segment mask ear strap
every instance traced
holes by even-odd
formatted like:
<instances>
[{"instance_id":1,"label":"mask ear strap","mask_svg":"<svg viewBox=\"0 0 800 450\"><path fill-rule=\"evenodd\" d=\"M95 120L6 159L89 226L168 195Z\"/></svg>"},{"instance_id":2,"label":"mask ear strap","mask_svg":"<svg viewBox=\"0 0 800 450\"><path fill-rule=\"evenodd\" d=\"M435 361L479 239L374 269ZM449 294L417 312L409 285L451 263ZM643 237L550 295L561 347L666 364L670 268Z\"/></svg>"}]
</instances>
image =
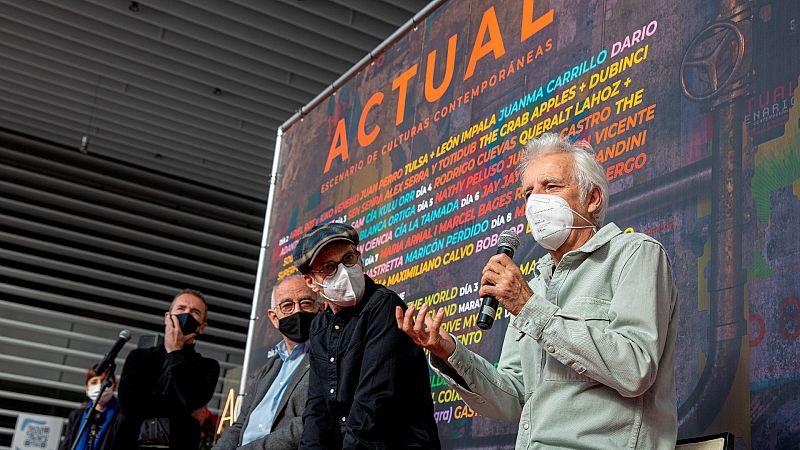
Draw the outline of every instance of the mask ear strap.
<instances>
[{"instance_id":1,"label":"mask ear strap","mask_svg":"<svg viewBox=\"0 0 800 450\"><path fill-rule=\"evenodd\" d=\"M595 225L590 221L587 219L582 215L573 209L568 206L565 207L575 214L576 214L581 218L591 225L589 226L585 226L575 227L577 226L569 227L574 229L581 228L594 228L596 232L597 228L596 225Z\"/></svg>"},{"instance_id":2,"label":"mask ear strap","mask_svg":"<svg viewBox=\"0 0 800 450\"><path fill-rule=\"evenodd\" d=\"M597 227L594 224L579 213L578 212L573 210L573 211L576 214L588 223L592 225L590 226L585 226L579 228L594 228L596 231Z\"/></svg>"}]
</instances>

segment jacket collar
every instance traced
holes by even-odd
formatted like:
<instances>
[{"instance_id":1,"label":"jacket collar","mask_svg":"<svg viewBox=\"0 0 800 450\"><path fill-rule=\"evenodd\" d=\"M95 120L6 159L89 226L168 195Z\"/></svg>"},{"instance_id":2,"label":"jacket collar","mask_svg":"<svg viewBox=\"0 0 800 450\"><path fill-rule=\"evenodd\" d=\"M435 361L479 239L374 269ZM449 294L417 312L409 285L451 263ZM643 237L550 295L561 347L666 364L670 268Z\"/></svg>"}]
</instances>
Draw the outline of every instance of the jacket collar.
<instances>
[{"instance_id":1,"label":"jacket collar","mask_svg":"<svg viewBox=\"0 0 800 450\"><path fill-rule=\"evenodd\" d=\"M591 253L597 250L606 244L616 236L622 233L621 229L614 223L610 222L597 231L589 240L578 249L568 252L564 256L576 253ZM543 257L539 259L534 270L534 276L540 276L542 269L548 268L554 264L550 253L546 253Z\"/></svg>"}]
</instances>

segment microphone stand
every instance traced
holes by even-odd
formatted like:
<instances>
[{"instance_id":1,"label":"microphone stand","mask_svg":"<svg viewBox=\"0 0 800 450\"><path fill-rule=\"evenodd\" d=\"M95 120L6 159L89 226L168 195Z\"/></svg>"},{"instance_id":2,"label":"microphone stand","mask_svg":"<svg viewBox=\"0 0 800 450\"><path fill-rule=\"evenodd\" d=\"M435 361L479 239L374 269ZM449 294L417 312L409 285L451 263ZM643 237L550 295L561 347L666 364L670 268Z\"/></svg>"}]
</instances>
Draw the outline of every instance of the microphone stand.
<instances>
[{"instance_id":1,"label":"microphone stand","mask_svg":"<svg viewBox=\"0 0 800 450\"><path fill-rule=\"evenodd\" d=\"M87 407L86 419L82 423L80 428L69 450L75 450L83 435L87 430L87 425L94 423L98 411L95 408L95 401L90 400L89 404ZM99 400L106 389L111 387L111 379L113 378L116 365L113 361L109 367L107 375L101 385L101 388L97 398Z\"/></svg>"}]
</instances>

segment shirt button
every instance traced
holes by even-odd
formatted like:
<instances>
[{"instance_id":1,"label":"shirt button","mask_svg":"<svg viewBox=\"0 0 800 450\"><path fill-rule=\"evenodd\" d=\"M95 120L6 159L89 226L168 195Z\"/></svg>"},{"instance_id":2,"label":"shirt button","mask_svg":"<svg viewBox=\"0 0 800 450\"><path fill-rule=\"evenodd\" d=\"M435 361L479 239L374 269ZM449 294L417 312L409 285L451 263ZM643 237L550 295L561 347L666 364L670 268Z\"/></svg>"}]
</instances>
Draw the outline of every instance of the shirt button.
<instances>
[{"instance_id":1,"label":"shirt button","mask_svg":"<svg viewBox=\"0 0 800 450\"><path fill-rule=\"evenodd\" d=\"M346 417L343 416L342 418L341 416L341 420L342 422L346 422Z\"/></svg>"},{"instance_id":2,"label":"shirt button","mask_svg":"<svg viewBox=\"0 0 800 450\"><path fill-rule=\"evenodd\" d=\"M331 357L330 360L330 362L334 362L335 361L335 357Z\"/></svg>"},{"instance_id":3,"label":"shirt button","mask_svg":"<svg viewBox=\"0 0 800 450\"><path fill-rule=\"evenodd\" d=\"M330 392L332 395L335 391L335 389L333 388L332 389L331 387Z\"/></svg>"},{"instance_id":4,"label":"shirt button","mask_svg":"<svg viewBox=\"0 0 800 450\"><path fill-rule=\"evenodd\" d=\"M338 329L339 331L340 327L339 325L335 325L334 327L337 331Z\"/></svg>"},{"instance_id":5,"label":"shirt button","mask_svg":"<svg viewBox=\"0 0 800 450\"><path fill-rule=\"evenodd\" d=\"M555 350L554 346L550 345L548 345L547 350L548 352L553 353L555 352Z\"/></svg>"},{"instance_id":6,"label":"shirt button","mask_svg":"<svg viewBox=\"0 0 800 450\"><path fill-rule=\"evenodd\" d=\"M529 428L529 424L526 423L524 424L523 425L524 430L528 430Z\"/></svg>"}]
</instances>

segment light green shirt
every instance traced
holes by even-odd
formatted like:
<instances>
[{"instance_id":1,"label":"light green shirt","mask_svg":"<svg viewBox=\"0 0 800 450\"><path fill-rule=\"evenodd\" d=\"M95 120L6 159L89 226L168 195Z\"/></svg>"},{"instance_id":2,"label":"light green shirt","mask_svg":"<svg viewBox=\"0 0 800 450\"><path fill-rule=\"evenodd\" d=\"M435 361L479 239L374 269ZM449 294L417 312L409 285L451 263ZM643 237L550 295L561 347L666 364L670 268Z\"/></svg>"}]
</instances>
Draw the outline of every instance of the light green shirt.
<instances>
[{"instance_id":1,"label":"light green shirt","mask_svg":"<svg viewBox=\"0 0 800 450\"><path fill-rule=\"evenodd\" d=\"M516 449L570 448L603 449L674 449L677 427L674 351L677 323L676 291L667 254L661 244L646 235L635 233L624 234L614 223L602 227L581 249L566 253L556 268L549 254L539 261L529 284L534 293L517 316L510 319L497 369L489 362L457 342L455 353L446 362L431 355L431 366L450 384L459 391L466 402L479 414L509 421L520 421Z\"/></svg>"}]
</instances>

